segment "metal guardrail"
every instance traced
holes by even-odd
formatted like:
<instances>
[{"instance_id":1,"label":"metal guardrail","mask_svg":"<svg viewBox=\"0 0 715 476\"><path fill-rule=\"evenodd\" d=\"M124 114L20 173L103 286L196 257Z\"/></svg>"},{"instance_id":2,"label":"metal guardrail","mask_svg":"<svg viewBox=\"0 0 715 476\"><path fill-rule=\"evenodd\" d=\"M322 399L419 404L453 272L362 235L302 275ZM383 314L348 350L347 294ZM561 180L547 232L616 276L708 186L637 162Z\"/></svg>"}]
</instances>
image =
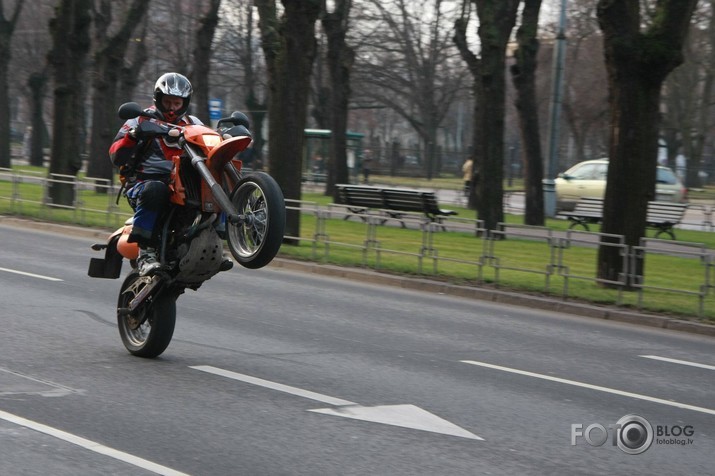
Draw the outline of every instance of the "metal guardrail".
<instances>
[{"instance_id":1,"label":"metal guardrail","mask_svg":"<svg viewBox=\"0 0 715 476\"><path fill-rule=\"evenodd\" d=\"M542 288L531 290L558 296L565 301L575 298L572 288L580 283L600 287L604 304L629 305L642 310L660 292L694 297L694 312L702 317L707 309L715 310L715 277L715 252L703 244L646 238L636 247L626 246L624 236L576 230L558 231L543 227L500 223L497 230L486 230L481 220L451 217L446 218L440 223L432 222L420 214L406 213L402 218L411 232L418 230L422 233L421 246L405 250L399 235L405 231L397 220L380 209L352 216L346 206L332 204L322 207L312 202L287 200L287 208L312 216L315 222L312 236L294 237L311 244L311 259L318 262L328 262L343 250L359 251L362 266L380 270L384 256L393 256L393 262L411 262L409 268L421 276L439 276L440 265L448 262L459 264L468 284L500 287L511 282L505 275L538 276ZM689 277L690 289L676 278L665 284L653 282L637 270L658 266L658 255L698 264ZM598 250L602 245L618 250L622 267L616 280L605 280L597 277L596 267ZM354 240L336 238L331 225L346 219L362 224L363 230ZM474 239L474 246L451 254L446 252L451 245L447 239L452 232L467 234ZM512 247L506 244L519 240L530 257L531 266L527 268ZM635 301L630 303L624 298L629 287L635 290ZM543 257L543 261L534 263L534 256ZM636 265L640 259L642 267Z\"/></svg>"},{"instance_id":2,"label":"metal guardrail","mask_svg":"<svg viewBox=\"0 0 715 476\"><path fill-rule=\"evenodd\" d=\"M575 297L574 287L581 285L601 286L605 304L625 305L624 292L629 283L636 291L637 302L629 304L641 309L651 307L659 294L672 293L694 298L694 312L701 316L715 309L715 252L702 244L644 238L638 247L627 246L622 236L576 230L558 231L542 227L500 223L496 230L486 230L481 220L449 216L436 223L417 213L405 213L399 220L380 210L371 210L360 216L353 215L345 206L335 204L323 205L308 201L286 200L286 209L298 211L305 218L303 236L285 236L310 245L310 259L319 262L338 260L345 252L360 253L361 266L379 270L384 268L384 261L390 259L390 269L403 268L406 273L439 277L441 267L448 263L468 286L514 287L513 283L519 279L540 282L541 286L530 291L557 296L566 301ZM0 211L21 214L32 206L43 219L54 220L62 213L71 215L71 221L81 225L99 225L111 228L120 226L132 214L115 205L118 187L105 180L58 175L45 176L0 169ZM688 285L677 280L657 282L638 272L636 263L657 267L662 257L675 258L690 270ZM622 269L615 281L597 279L596 266L598 249L602 246L614 246L622 257ZM59 206L50 202L48 189L54 183L72 185L74 193L73 205ZM348 237L337 234L335 225L345 220L355 221L358 232ZM458 234L470 237L472 245L467 248L454 249L454 237ZM421 235L419 246L404 244L413 242L416 229ZM103 206L96 206L98 196L107 196ZM520 253L529 253L529 266L520 257ZM508 245L519 239L518 251ZM26 187L30 183L41 187Z\"/></svg>"},{"instance_id":3,"label":"metal guardrail","mask_svg":"<svg viewBox=\"0 0 715 476\"><path fill-rule=\"evenodd\" d=\"M82 225L90 225L112 227L119 226L128 218L132 216L131 211L123 211L115 202L120 187L105 179L87 177L81 178L72 175L54 174L47 175L28 172L20 172L10 169L0 168L0 209L15 214L23 214L25 207L33 207L41 218L51 220L63 212L71 217L73 222ZM49 189L54 185L64 185L71 187L73 200L69 205L53 203ZM106 201L102 207L97 206L97 196L103 196ZM95 196L94 200L88 200L90 195Z\"/></svg>"}]
</instances>

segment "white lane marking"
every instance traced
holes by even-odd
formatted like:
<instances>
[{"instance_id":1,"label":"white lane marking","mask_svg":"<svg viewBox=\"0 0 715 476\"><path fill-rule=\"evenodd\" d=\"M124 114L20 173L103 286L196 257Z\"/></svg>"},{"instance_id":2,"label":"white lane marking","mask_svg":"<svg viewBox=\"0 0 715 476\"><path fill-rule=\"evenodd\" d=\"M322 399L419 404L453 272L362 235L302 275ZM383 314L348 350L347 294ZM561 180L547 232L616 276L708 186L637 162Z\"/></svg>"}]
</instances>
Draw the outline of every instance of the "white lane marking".
<instances>
[{"instance_id":1,"label":"white lane marking","mask_svg":"<svg viewBox=\"0 0 715 476\"><path fill-rule=\"evenodd\" d=\"M152 472L163 475L176 476L188 476L186 473L180 472L173 469L132 455L98 443L58 429L0 410L0 419L40 432L97 453L105 455L115 459Z\"/></svg>"},{"instance_id":2,"label":"white lane marking","mask_svg":"<svg viewBox=\"0 0 715 476\"><path fill-rule=\"evenodd\" d=\"M675 359L663 357L652 355L640 355L640 357L656 360L679 364L712 370L715 370L715 366L693 362Z\"/></svg>"},{"instance_id":3,"label":"white lane marking","mask_svg":"<svg viewBox=\"0 0 715 476\"><path fill-rule=\"evenodd\" d=\"M353 402L258 378L210 366L189 366L193 369L267 388L332 405L338 408L314 409L309 411L317 413L419 430L484 441L484 439L414 405L390 405L366 407Z\"/></svg>"},{"instance_id":4,"label":"white lane marking","mask_svg":"<svg viewBox=\"0 0 715 476\"><path fill-rule=\"evenodd\" d=\"M576 386L613 394L647 401L689 410L715 415L715 409L704 408L682 403L619 390L566 379L500 366L481 362L466 360L462 360L463 363L489 368L550 381Z\"/></svg>"},{"instance_id":5,"label":"white lane marking","mask_svg":"<svg viewBox=\"0 0 715 476\"><path fill-rule=\"evenodd\" d=\"M246 375L210 366L189 366L191 368L209 373L260 386L282 392L336 406L351 405L356 405L356 403L298 388Z\"/></svg>"},{"instance_id":6,"label":"white lane marking","mask_svg":"<svg viewBox=\"0 0 715 476\"><path fill-rule=\"evenodd\" d=\"M10 269L4 268L0 268L0 271L22 275L30 277L52 281L63 281L62 279L30 273L17 270Z\"/></svg>"}]
</instances>

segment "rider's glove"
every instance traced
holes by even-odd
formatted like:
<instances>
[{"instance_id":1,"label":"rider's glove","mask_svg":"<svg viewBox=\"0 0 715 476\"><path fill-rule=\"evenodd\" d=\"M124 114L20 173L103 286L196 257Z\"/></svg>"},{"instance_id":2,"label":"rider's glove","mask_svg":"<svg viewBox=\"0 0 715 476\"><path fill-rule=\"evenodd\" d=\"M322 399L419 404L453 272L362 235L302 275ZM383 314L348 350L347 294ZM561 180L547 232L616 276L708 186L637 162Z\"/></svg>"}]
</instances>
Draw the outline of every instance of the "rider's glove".
<instances>
[{"instance_id":1,"label":"rider's glove","mask_svg":"<svg viewBox=\"0 0 715 476\"><path fill-rule=\"evenodd\" d=\"M141 140L151 138L158 134L163 133L166 129L165 127L154 123L150 121L142 121L134 127L128 131L128 135L135 140Z\"/></svg>"}]
</instances>

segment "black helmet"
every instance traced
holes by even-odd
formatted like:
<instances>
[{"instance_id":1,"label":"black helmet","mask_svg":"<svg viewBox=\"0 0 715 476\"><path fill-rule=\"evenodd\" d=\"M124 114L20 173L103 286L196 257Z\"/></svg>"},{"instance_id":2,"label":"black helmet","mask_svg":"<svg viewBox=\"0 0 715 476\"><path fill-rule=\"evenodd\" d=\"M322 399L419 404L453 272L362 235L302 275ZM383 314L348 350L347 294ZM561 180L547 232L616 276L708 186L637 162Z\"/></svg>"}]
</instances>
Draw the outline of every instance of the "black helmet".
<instances>
[{"instance_id":1,"label":"black helmet","mask_svg":"<svg viewBox=\"0 0 715 476\"><path fill-rule=\"evenodd\" d=\"M185 114L189 108L192 92L192 86L189 80L182 74L172 72L163 74L155 83L153 99L155 107L164 115L166 119L172 122ZM162 105L162 98L165 96L172 96L184 98L183 107L172 114L167 114ZM176 117L166 117L174 115Z\"/></svg>"}]
</instances>

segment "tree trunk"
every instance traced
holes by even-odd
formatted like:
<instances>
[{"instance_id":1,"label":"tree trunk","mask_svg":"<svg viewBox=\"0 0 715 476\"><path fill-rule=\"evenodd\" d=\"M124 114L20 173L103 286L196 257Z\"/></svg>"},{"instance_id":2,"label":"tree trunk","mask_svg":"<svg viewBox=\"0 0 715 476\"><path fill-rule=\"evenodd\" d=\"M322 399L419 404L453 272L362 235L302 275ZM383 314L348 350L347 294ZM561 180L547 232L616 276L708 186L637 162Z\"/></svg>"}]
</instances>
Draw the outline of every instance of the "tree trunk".
<instances>
[{"instance_id":1,"label":"tree trunk","mask_svg":"<svg viewBox=\"0 0 715 476\"><path fill-rule=\"evenodd\" d=\"M91 128L89 157L87 167L87 177L103 179L112 183L114 169L108 157L108 150L118 129L122 122L117 116L117 100L120 74L115 73L119 65L123 65L126 52L134 30L141 21L147 9L147 2L143 0L134 0L120 28L115 35L110 38L106 38L105 33L111 22L111 4L107 3L102 15L97 15L96 19L98 32L97 39L100 43L94 58L95 74L93 85L92 112L92 124ZM99 187L95 190L99 193L108 193L107 187Z\"/></svg>"},{"instance_id":2,"label":"tree trunk","mask_svg":"<svg viewBox=\"0 0 715 476\"><path fill-rule=\"evenodd\" d=\"M11 48L12 36L14 32L17 21L24 4L24 0L18 0L15 4L11 18L9 20L5 18L1 1L0 4L0 168L11 168L10 125L10 105L8 75L10 70L8 70L11 58Z\"/></svg>"},{"instance_id":3,"label":"tree trunk","mask_svg":"<svg viewBox=\"0 0 715 476\"><path fill-rule=\"evenodd\" d=\"M251 131L253 139L253 149L255 154L253 167L260 169L263 159L263 152L265 141L263 133L267 106L266 101L261 101L256 92L256 83L254 63L253 33L254 27L253 6L252 4L247 7L247 15L245 33L245 45L241 57L245 70L245 83L243 87L245 91L245 102L251 121Z\"/></svg>"},{"instance_id":4,"label":"tree trunk","mask_svg":"<svg viewBox=\"0 0 715 476\"><path fill-rule=\"evenodd\" d=\"M682 48L696 0L664 0L658 3L652 23L644 34L640 30L642 22L638 0L598 0L598 20L604 35L606 64L608 72L611 131L609 150L609 164L601 230L605 234L624 235L626 245L637 246L645 235L647 203L654 198L658 144L660 91L665 78L682 60ZM624 270L622 250L610 245L616 240L609 236L602 236L598 257L598 277L606 286L620 279ZM643 275L643 261L638 259L634 269L628 270L631 275Z\"/></svg>"},{"instance_id":5,"label":"tree trunk","mask_svg":"<svg viewBox=\"0 0 715 476\"><path fill-rule=\"evenodd\" d=\"M336 3L334 12L323 17L322 23L328 39L328 46L327 59L332 87L330 93L331 151L327 168L328 172L327 185L325 194L332 197L337 203L338 199L335 183L349 183L349 172L347 162L347 145L346 134L348 118L348 105L351 92L350 77L355 57L354 49L346 44L345 39L352 0L341 0Z\"/></svg>"},{"instance_id":6,"label":"tree trunk","mask_svg":"<svg viewBox=\"0 0 715 476\"><path fill-rule=\"evenodd\" d=\"M497 229L497 224L504 221L503 202L504 127L505 105L505 54L506 46L515 23L519 0L504 0L497 2L489 0L475 0L480 23L478 31L482 47L481 60L481 76L477 79L481 84L480 90L481 96L477 98L477 102L481 102L475 122L475 131L478 138L476 147L482 150L478 155L482 158L475 163L479 180L477 192L477 214L488 230Z\"/></svg>"},{"instance_id":7,"label":"tree trunk","mask_svg":"<svg viewBox=\"0 0 715 476\"><path fill-rule=\"evenodd\" d=\"M134 51L132 60L128 63L125 63L120 70L116 104L117 106L129 100L133 96L140 77L140 73L144 65L148 59L148 53L146 45L147 22L146 17L142 23L142 30L141 35L134 44Z\"/></svg>"},{"instance_id":8,"label":"tree trunk","mask_svg":"<svg viewBox=\"0 0 715 476\"><path fill-rule=\"evenodd\" d=\"M269 101L269 170L280 186L286 199L301 200L302 155L311 70L317 47L314 32L315 24L321 12L321 0L282 0L284 13L281 19L277 19L275 0L256 0L260 18L259 25L263 41L262 45L266 59L270 94ZM300 237L300 215L298 210L287 210L285 235L293 237ZM297 240L293 238L286 242L296 244Z\"/></svg>"},{"instance_id":9,"label":"tree trunk","mask_svg":"<svg viewBox=\"0 0 715 476\"><path fill-rule=\"evenodd\" d=\"M48 78L46 73L44 71L31 74L28 80L28 87L30 91L30 104L31 124L32 130L30 138L30 154L29 161L30 165L42 167L44 164L44 145L46 138L46 126L43 115L43 105Z\"/></svg>"},{"instance_id":10,"label":"tree trunk","mask_svg":"<svg viewBox=\"0 0 715 476\"><path fill-rule=\"evenodd\" d=\"M478 80L481 76L481 60L469 50L466 37L466 31L468 24L468 16L470 0L464 0L463 7L463 16L455 22L455 34L453 39L473 78L472 87L474 98L480 98L483 96L482 89L482 83ZM478 201L477 192L479 185L480 179L479 175L480 165L483 159L481 154L483 150L478 146L480 139L478 134L478 130L475 119L473 137L472 154L473 168L472 178L468 195L468 208L476 210ZM476 99L473 104L473 116L475 118L480 117L481 99Z\"/></svg>"},{"instance_id":11,"label":"tree trunk","mask_svg":"<svg viewBox=\"0 0 715 476\"><path fill-rule=\"evenodd\" d=\"M525 182L525 208L524 223L528 225L544 226L544 197L542 184L543 178L543 159L540 140L538 110L535 83L535 73L537 65L537 55L539 48L539 42L536 35L538 30L538 17L541 4L541 0L525 0L521 25L517 33L518 48L515 54L516 63L511 68L512 77L517 93L517 97L515 103L518 113L522 145Z\"/></svg>"},{"instance_id":12,"label":"tree trunk","mask_svg":"<svg viewBox=\"0 0 715 476\"><path fill-rule=\"evenodd\" d=\"M61 0L56 9L56 16L49 22L53 40L53 47L47 58L53 69L54 77L54 113L53 136L50 169L49 173L75 176L81 167L81 157L84 116L84 100L86 59L90 48L91 0ZM58 205L72 205L74 198L74 186L70 183L52 182L49 188L51 203Z\"/></svg>"},{"instance_id":13,"label":"tree trunk","mask_svg":"<svg viewBox=\"0 0 715 476\"><path fill-rule=\"evenodd\" d=\"M191 79L194 90L194 97L192 101L193 113L199 117L202 121L208 124L210 120L209 106L210 72L210 63L214 34L219 21L218 11L222 0L211 0L209 9L206 14L199 20L200 25L196 34L196 44L193 55L193 71L191 75Z\"/></svg>"}]
</instances>

